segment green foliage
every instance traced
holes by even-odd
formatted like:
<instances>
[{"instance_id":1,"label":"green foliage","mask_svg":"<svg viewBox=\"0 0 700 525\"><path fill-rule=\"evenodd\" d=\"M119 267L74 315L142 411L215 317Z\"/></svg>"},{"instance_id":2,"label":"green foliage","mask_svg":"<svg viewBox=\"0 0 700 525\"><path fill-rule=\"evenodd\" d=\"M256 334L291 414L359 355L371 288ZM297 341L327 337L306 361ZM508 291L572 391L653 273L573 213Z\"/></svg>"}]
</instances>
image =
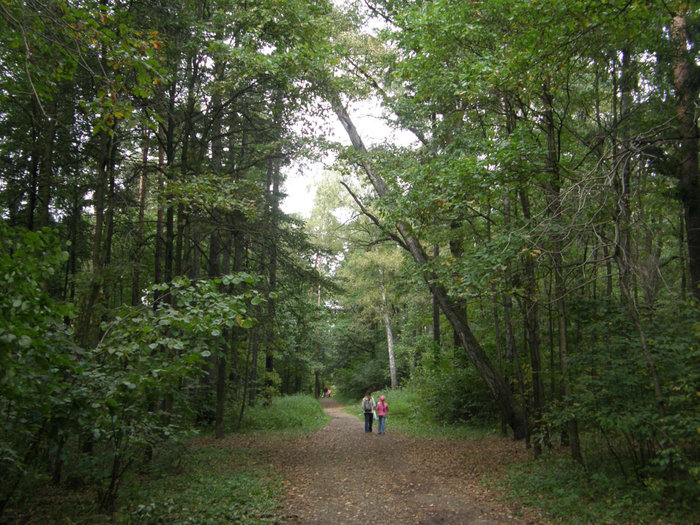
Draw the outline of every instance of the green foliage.
<instances>
[{"instance_id":1,"label":"green foliage","mask_svg":"<svg viewBox=\"0 0 700 525\"><path fill-rule=\"evenodd\" d=\"M389 373L386 359L374 359L367 361L353 363L352 367L336 371L333 375L333 380L337 388L342 391L344 395L352 398L363 397L367 390L375 390L384 387L388 382Z\"/></svg>"},{"instance_id":2,"label":"green foliage","mask_svg":"<svg viewBox=\"0 0 700 525\"><path fill-rule=\"evenodd\" d=\"M330 419L325 414L318 403L313 397L303 394L290 395L292 396L274 397L269 405L250 408L245 412L240 431L248 432L253 431L284 430L292 430L306 433L311 432L323 426Z\"/></svg>"},{"instance_id":3,"label":"green foliage","mask_svg":"<svg viewBox=\"0 0 700 525\"><path fill-rule=\"evenodd\" d=\"M697 451L700 446L700 416L697 410L697 387L698 373L697 322L695 306L672 305L675 315L675 323L652 323L648 333L660 374L664 380L663 404L664 416L660 415L646 364L643 360L636 339L629 336L631 328L625 326L628 322L619 304L607 301L593 303L580 302L572 312L576 323L582 315L586 321L580 331L586 339L586 351L572 356L572 391L562 404L553 404L545 418L551 430L563 425L572 417L576 418L582 430L589 435L583 459L592 474L604 468L607 475L612 476L609 465L617 469L616 476L622 483L635 485L637 490L647 489L646 499L660 498L682 506L685 502L700 501L699 455Z\"/></svg>"},{"instance_id":4,"label":"green foliage","mask_svg":"<svg viewBox=\"0 0 700 525\"><path fill-rule=\"evenodd\" d=\"M0 221L3 247L0 263L3 308L0 323L0 359L4 365L0 389L3 417L0 433L0 467L4 480L2 499L4 505L17 489L29 491L33 478L44 470L36 452L42 450L51 460L55 480L62 475L95 486L101 509L112 510L123 477L129 468L155 446L186 431L188 400L178 386L185 381L197 378L203 370L204 358L223 347L223 327L251 327L255 321L247 314L251 304L260 303L261 297L252 289L237 295L220 292L221 286L254 284L253 276L243 274L195 283L181 278L167 287L170 302L163 301L155 310L150 306L123 309L121 315L105 325L102 340L95 349L81 349L70 343L70 332L61 324L71 310L47 296L45 283L66 256L52 232L27 232L11 229Z\"/></svg>"},{"instance_id":5,"label":"green foliage","mask_svg":"<svg viewBox=\"0 0 700 525\"><path fill-rule=\"evenodd\" d=\"M0 491L0 504L4 504L10 497L33 459L33 455L48 436L56 437L75 414L72 395L73 383L80 367L81 352L70 343L70 333L63 323L71 314L71 308L52 299L47 292L46 279L57 273L60 263L67 257L53 231L32 232L9 228L4 221L0 221L0 411L3 415L0 424L0 476L5 480Z\"/></svg>"},{"instance_id":6,"label":"green foliage","mask_svg":"<svg viewBox=\"0 0 700 525\"><path fill-rule=\"evenodd\" d=\"M489 424L494 422L498 413L498 409L492 396L477 373L472 366L463 366L454 359L443 355L438 357L425 355L423 359L423 366L416 371L409 387L414 390L420 401L418 407L424 417L447 424L457 424L474 423L478 426L485 423Z\"/></svg>"},{"instance_id":7,"label":"green foliage","mask_svg":"<svg viewBox=\"0 0 700 525\"><path fill-rule=\"evenodd\" d=\"M524 463L513 468L504 484L509 496L520 504L542 508L555 522L575 524L602 523L691 523L694 519L694 512L697 506L688 501L683 502L651 497L648 491L638 485L630 484L618 475L606 460L608 468L590 470L565 457L549 456L539 461Z\"/></svg>"}]
</instances>

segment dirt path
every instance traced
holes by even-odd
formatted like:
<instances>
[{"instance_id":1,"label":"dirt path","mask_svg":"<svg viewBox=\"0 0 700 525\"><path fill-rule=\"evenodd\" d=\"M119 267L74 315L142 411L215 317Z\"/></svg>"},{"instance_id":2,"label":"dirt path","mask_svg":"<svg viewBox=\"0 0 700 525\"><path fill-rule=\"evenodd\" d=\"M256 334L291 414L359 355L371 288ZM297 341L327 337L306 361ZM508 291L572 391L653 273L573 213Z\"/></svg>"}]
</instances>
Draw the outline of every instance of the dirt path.
<instances>
[{"instance_id":1,"label":"dirt path","mask_svg":"<svg viewBox=\"0 0 700 525\"><path fill-rule=\"evenodd\" d=\"M545 523L536 512L526 509L510 507L498 501L478 480L489 471L503 469L506 464L522 458L526 453L522 444L496 437L480 440L450 440L411 437L392 432L390 417L385 435L366 434L361 420L344 412L342 407L332 399L321 399L324 409L332 419L325 427L309 437L275 444L274 448L266 451L275 467L287 481L282 523L325 524L450 524Z\"/></svg>"}]
</instances>

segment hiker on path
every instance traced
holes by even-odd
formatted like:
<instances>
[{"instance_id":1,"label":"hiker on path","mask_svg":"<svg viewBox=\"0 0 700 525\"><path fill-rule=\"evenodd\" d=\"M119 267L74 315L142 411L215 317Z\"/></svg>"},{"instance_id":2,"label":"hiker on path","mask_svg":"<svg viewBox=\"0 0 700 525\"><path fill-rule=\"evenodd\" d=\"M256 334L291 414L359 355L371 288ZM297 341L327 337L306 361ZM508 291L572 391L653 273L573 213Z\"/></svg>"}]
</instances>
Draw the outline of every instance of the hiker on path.
<instances>
[{"instance_id":1,"label":"hiker on path","mask_svg":"<svg viewBox=\"0 0 700 525\"><path fill-rule=\"evenodd\" d=\"M386 418L387 414L389 410L389 407L385 400L385 396L382 395L379 402L376 407L376 411L378 419L378 434L385 434Z\"/></svg>"},{"instance_id":2,"label":"hiker on path","mask_svg":"<svg viewBox=\"0 0 700 525\"><path fill-rule=\"evenodd\" d=\"M371 433L374 415L374 411L376 407L376 401L372 398L371 391L367 391L361 405L364 414L365 426L365 433Z\"/></svg>"}]
</instances>

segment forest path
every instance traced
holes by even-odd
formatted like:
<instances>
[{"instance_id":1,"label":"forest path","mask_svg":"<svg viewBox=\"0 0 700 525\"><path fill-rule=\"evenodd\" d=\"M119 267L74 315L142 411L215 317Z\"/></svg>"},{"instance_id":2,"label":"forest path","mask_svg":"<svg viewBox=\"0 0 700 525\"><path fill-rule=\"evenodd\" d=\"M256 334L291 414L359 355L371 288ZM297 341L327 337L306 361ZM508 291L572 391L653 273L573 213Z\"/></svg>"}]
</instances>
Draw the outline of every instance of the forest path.
<instances>
[{"instance_id":1,"label":"forest path","mask_svg":"<svg viewBox=\"0 0 700 525\"><path fill-rule=\"evenodd\" d=\"M390 414L387 423L387 434L378 435L374 426L372 435L365 433L362 421L344 411L342 406L333 399L320 399L324 411L332 418L327 425L312 435L297 439L271 442L269 449L263 444L263 453L285 480L286 496L281 514L281 523L326 524L451 524L546 523L536 511L506 505L478 481L487 471L502 473L507 465L523 459L527 454L522 443L495 436L482 439L451 439L415 437L392 432Z\"/></svg>"}]
</instances>

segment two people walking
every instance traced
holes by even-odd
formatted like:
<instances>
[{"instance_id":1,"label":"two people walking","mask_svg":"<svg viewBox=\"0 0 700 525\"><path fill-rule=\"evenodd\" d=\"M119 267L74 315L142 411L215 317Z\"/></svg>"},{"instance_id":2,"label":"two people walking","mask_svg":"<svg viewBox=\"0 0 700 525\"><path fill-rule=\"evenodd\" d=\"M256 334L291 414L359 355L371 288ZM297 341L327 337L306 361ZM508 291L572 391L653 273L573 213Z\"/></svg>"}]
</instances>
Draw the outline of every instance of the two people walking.
<instances>
[{"instance_id":1,"label":"two people walking","mask_svg":"<svg viewBox=\"0 0 700 525\"><path fill-rule=\"evenodd\" d=\"M374 419L378 419L378 434L385 434L386 418L389 408L384 396L380 396L380 402L376 403L372 396L371 391L367 391L362 401L361 405L364 415L366 433L371 433Z\"/></svg>"}]
</instances>

